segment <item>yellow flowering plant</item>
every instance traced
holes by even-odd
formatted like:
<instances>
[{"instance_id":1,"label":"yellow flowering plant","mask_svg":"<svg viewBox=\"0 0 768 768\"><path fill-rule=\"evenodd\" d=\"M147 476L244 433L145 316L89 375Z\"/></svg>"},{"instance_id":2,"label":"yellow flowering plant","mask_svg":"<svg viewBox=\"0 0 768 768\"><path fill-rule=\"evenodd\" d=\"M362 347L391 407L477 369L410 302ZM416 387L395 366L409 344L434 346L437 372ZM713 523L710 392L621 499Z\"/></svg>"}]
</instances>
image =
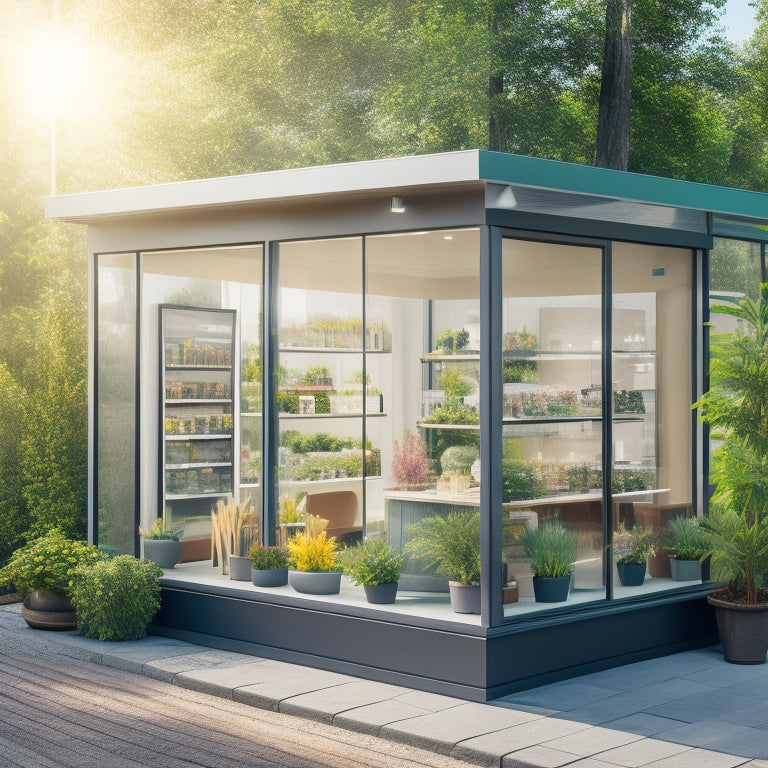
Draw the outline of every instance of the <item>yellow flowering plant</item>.
<instances>
[{"instance_id":1,"label":"yellow flowering plant","mask_svg":"<svg viewBox=\"0 0 768 768\"><path fill-rule=\"evenodd\" d=\"M309 572L333 572L341 570L337 561L336 538L332 537L328 538L325 531L321 531L317 536L309 536L299 531L287 544L290 555L290 564L295 570Z\"/></svg>"},{"instance_id":2,"label":"yellow flowering plant","mask_svg":"<svg viewBox=\"0 0 768 768\"><path fill-rule=\"evenodd\" d=\"M78 566L82 563L93 563L104 559L105 555L96 547L81 541L70 540L58 529L54 529L30 542L14 552L9 561L0 572L0 579L12 582L21 597L38 590L47 589L62 595L69 596L71 592L71 581Z\"/></svg>"}]
</instances>

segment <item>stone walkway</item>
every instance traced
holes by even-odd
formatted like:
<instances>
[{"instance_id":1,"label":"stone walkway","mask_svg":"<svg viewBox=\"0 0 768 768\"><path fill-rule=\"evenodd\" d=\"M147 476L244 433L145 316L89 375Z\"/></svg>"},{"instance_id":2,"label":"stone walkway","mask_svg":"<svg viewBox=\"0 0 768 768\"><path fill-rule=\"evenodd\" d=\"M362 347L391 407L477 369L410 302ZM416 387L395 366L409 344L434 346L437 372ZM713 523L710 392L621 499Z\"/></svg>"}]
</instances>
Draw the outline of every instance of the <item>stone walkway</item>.
<instances>
[{"instance_id":1,"label":"stone walkway","mask_svg":"<svg viewBox=\"0 0 768 768\"><path fill-rule=\"evenodd\" d=\"M229 699L248 706L283 713L422 748L469 763L504 768L617 768L737 768L768 768L768 666L742 667L725 664L717 648L690 652L639 663L527 691L481 704L243 654L214 650L167 638L150 637L135 642L103 643L71 633L47 633L47 642L56 644L67 655L163 681L185 689ZM0 631L23 642L25 633L38 632L25 626L18 605L0 607Z\"/></svg>"}]
</instances>

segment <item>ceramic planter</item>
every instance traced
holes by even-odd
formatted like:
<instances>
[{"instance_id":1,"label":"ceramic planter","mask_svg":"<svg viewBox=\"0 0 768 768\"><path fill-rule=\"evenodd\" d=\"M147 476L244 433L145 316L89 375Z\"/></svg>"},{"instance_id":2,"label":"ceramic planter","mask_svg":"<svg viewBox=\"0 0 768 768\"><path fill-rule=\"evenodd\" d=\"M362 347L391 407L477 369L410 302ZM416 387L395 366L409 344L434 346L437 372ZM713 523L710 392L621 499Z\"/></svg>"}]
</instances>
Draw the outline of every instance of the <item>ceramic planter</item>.
<instances>
[{"instance_id":1,"label":"ceramic planter","mask_svg":"<svg viewBox=\"0 0 768 768\"><path fill-rule=\"evenodd\" d=\"M481 614L480 595L480 585L463 585L457 582L449 581L449 590L452 610L457 613L472 614Z\"/></svg>"},{"instance_id":2,"label":"ceramic planter","mask_svg":"<svg viewBox=\"0 0 768 768\"><path fill-rule=\"evenodd\" d=\"M375 585L364 585L364 589L366 597L368 603L375 604L390 604L395 602L398 586L398 582L391 582Z\"/></svg>"},{"instance_id":3,"label":"ceramic planter","mask_svg":"<svg viewBox=\"0 0 768 768\"><path fill-rule=\"evenodd\" d=\"M617 563L616 565L620 582L624 586L639 586L643 584L646 572L646 563Z\"/></svg>"},{"instance_id":4,"label":"ceramic planter","mask_svg":"<svg viewBox=\"0 0 768 768\"><path fill-rule=\"evenodd\" d=\"M254 586L265 587L278 587L287 585L288 581L288 567L277 569L255 569L251 568L251 581Z\"/></svg>"},{"instance_id":5,"label":"ceramic planter","mask_svg":"<svg viewBox=\"0 0 768 768\"><path fill-rule=\"evenodd\" d=\"M150 560L163 569L172 569L181 560L182 542L171 539L143 539L144 551L144 558Z\"/></svg>"},{"instance_id":6,"label":"ceramic planter","mask_svg":"<svg viewBox=\"0 0 768 768\"><path fill-rule=\"evenodd\" d=\"M671 575L673 580L678 581L701 581L701 563L697 560L682 560L670 558Z\"/></svg>"},{"instance_id":7,"label":"ceramic planter","mask_svg":"<svg viewBox=\"0 0 768 768\"><path fill-rule=\"evenodd\" d=\"M765 664L768 650L768 604L750 605L740 605L727 602L719 598L723 593L719 590L707 594L707 600L715 609L718 630L726 662L737 664Z\"/></svg>"},{"instance_id":8,"label":"ceramic planter","mask_svg":"<svg viewBox=\"0 0 768 768\"><path fill-rule=\"evenodd\" d=\"M569 594L571 582L571 576L559 577L539 577L535 576L532 578L534 594L536 602L548 603L563 602L567 600Z\"/></svg>"},{"instance_id":9,"label":"ceramic planter","mask_svg":"<svg viewBox=\"0 0 768 768\"><path fill-rule=\"evenodd\" d=\"M251 558L247 556L239 556L229 555L230 569L230 579L240 581L250 581L252 568Z\"/></svg>"},{"instance_id":10,"label":"ceramic planter","mask_svg":"<svg viewBox=\"0 0 768 768\"><path fill-rule=\"evenodd\" d=\"M52 630L73 630L77 628L77 621L76 614L68 597L47 589L43 589L28 594L24 599L21 612L23 617L29 626L37 629Z\"/></svg>"},{"instance_id":11,"label":"ceramic planter","mask_svg":"<svg viewBox=\"0 0 768 768\"><path fill-rule=\"evenodd\" d=\"M341 572L316 572L289 570L288 577L288 583L295 591L306 594L323 595L338 594L340 590Z\"/></svg>"}]
</instances>

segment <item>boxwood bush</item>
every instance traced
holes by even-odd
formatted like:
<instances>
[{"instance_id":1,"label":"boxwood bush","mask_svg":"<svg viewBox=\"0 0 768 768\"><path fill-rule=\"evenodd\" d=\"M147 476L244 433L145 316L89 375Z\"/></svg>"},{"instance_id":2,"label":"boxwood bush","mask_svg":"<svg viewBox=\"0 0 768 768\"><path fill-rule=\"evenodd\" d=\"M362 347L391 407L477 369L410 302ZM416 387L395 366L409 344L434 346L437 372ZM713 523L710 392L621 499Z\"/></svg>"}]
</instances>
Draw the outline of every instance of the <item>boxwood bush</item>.
<instances>
[{"instance_id":1,"label":"boxwood bush","mask_svg":"<svg viewBox=\"0 0 768 768\"><path fill-rule=\"evenodd\" d=\"M77 614L79 631L88 637L111 641L140 639L146 635L146 629L161 606L159 578L163 571L150 561L137 559L129 555L119 555L110 560L81 565L75 570L70 598Z\"/></svg>"}]
</instances>

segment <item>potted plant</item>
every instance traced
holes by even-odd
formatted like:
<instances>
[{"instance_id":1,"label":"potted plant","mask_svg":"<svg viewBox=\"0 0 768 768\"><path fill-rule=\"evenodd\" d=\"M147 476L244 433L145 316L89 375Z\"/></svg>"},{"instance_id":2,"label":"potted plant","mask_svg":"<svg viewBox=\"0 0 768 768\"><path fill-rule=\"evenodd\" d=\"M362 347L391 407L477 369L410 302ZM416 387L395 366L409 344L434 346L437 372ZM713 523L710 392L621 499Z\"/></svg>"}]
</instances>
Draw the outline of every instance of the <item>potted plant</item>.
<instances>
[{"instance_id":1,"label":"potted plant","mask_svg":"<svg viewBox=\"0 0 768 768\"><path fill-rule=\"evenodd\" d=\"M398 489L406 491L418 491L426 489L429 485L429 461L427 456L426 445L419 435L412 431L406 429L400 441L394 439L392 450L392 472Z\"/></svg>"},{"instance_id":2,"label":"potted plant","mask_svg":"<svg viewBox=\"0 0 768 768\"><path fill-rule=\"evenodd\" d=\"M669 556L672 579L678 581L695 581L702 579L702 566L701 559L706 554L707 543L705 530L701 527L698 518L679 515L668 520L667 529L663 536L663 550Z\"/></svg>"},{"instance_id":3,"label":"potted plant","mask_svg":"<svg viewBox=\"0 0 768 768\"><path fill-rule=\"evenodd\" d=\"M708 594L707 599L715 608L719 633L726 661L746 664L765 663L768 649L768 436L765 401L768 389L768 283L760 286L760 302L745 298L736 305L712 306L711 312L732 316L739 324L733 333L712 335L711 388L694 406L711 429L711 437L721 442L713 457L712 480L715 484L711 515L702 522L707 531L713 578L725 582L725 586Z\"/></svg>"},{"instance_id":4,"label":"potted plant","mask_svg":"<svg viewBox=\"0 0 768 768\"><path fill-rule=\"evenodd\" d=\"M452 611L459 613L480 613L480 513L452 509L445 517L438 515L419 520L408 529L411 539L406 545L406 553L435 569L438 575L448 578Z\"/></svg>"},{"instance_id":5,"label":"potted plant","mask_svg":"<svg viewBox=\"0 0 768 768\"><path fill-rule=\"evenodd\" d=\"M23 598L22 615L31 627L43 629L76 629L77 619L71 603L71 581L76 569L81 563L95 562L105 557L97 548L83 542L70 540L59 529L54 529L16 550L0 573L0 580L13 582L19 596Z\"/></svg>"},{"instance_id":6,"label":"potted plant","mask_svg":"<svg viewBox=\"0 0 768 768\"><path fill-rule=\"evenodd\" d=\"M85 636L105 641L137 640L145 636L149 624L161 606L161 588L159 580L163 570L150 560L140 560L129 555L119 555L114 558L81 563L75 570L72 581L71 601L76 610L79 632Z\"/></svg>"},{"instance_id":7,"label":"potted plant","mask_svg":"<svg viewBox=\"0 0 768 768\"><path fill-rule=\"evenodd\" d=\"M318 533L297 531L294 537L288 541L291 568L288 574L288 582L297 592L317 595L338 594L340 590L341 572L337 559L336 541L334 537L327 537L324 529Z\"/></svg>"},{"instance_id":8,"label":"potted plant","mask_svg":"<svg viewBox=\"0 0 768 768\"><path fill-rule=\"evenodd\" d=\"M181 538L183 534L183 529L174 526L163 517L158 517L148 529L139 528L143 543L143 550L144 558L150 560L163 569L172 569L180 562L182 550Z\"/></svg>"},{"instance_id":9,"label":"potted plant","mask_svg":"<svg viewBox=\"0 0 768 768\"><path fill-rule=\"evenodd\" d=\"M653 528L644 529L637 525L627 532L622 522L614 534L613 543L613 550L620 583L624 586L638 586L643 584L646 573L647 560L653 548L652 542Z\"/></svg>"},{"instance_id":10,"label":"potted plant","mask_svg":"<svg viewBox=\"0 0 768 768\"><path fill-rule=\"evenodd\" d=\"M254 586L265 587L274 587L283 586L288 583L288 566L289 560L287 550L277 546L262 546L255 544L250 550L252 568L251 573L251 580Z\"/></svg>"},{"instance_id":11,"label":"potted plant","mask_svg":"<svg viewBox=\"0 0 768 768\"><path fill-rule=\"evenodd\" d=\"M572 575L577 553L577 534L566 529L558 519L543 520L536 529L526 531L521 540L524 553L531 559L534 595L537 602L562 602L567 600L570 589Z\"/></svg>"},{"instance_id":12,"label":"potted plant","mask_svg":"<svg viewBox=\"0 0 768 768\"><path fill-rule=\"evenodd\" d=\"M364 543L343 551L339 558L343 571L357 585L363 585L367 602L375 604L395 603L398 585L398 581L404 560L404 555L391 547L383 535L369 537Z\"/></svg>"}]
</instances>

